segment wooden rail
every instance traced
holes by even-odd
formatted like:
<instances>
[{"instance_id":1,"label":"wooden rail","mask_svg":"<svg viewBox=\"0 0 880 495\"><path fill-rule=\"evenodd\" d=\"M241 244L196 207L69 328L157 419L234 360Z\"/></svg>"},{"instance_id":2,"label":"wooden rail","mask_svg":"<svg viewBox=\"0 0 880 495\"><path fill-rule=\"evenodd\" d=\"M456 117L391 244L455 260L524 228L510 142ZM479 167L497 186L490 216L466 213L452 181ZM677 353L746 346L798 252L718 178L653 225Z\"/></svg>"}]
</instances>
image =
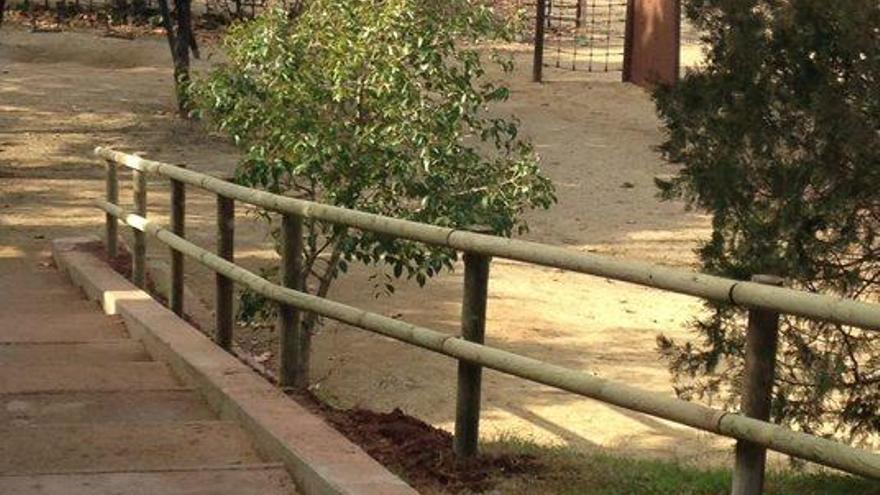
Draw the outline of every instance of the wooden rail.
<instances>
[{"instance_id":1,"label":"wooden rail","mask_svg":"<svg viewBox=\"0 0 880 495\"><path fill-rule=\"evenodd\" d=\"M108 162L107 199L95 204L107 213L107 249L115 246L115 224L119 219L137 232L148 234L215 271L219 280L239 283L278 303L281 334L281 384L304 387L308 382L308 335L300 326L300 312L310 312L459 359L459 378L454 448L457 454L466 457L476 454L482 366L612 404L738 440L733 484L735 495L762 493L766 448L863 476L880 479L880 455L768 423L779 314L791 314L871 329L880 329L880 306L781 288L779 280L762 278L749 283L658 266L575 252L561 248L401 220L291 198L254 190L175 166L101 148L95 153ZM743 411L749 418L607 380L483 345L485 326L486 292L491 257L501 257L580 272L744 306L750 308ZM465 283L461 339L301 292L302 222L306 217L387 235L456 249L465 253ZM182 217L174 221L174 233L148 221L145 214L130 214L113 202L117 195L115 164L171 178L173 184L189 184L218 194L218 203L218 251L216 255L183 239ZM282 230L282 285L276 285L234 264L231 231L234 199L285 215ZM218 326L232 325L231 300L218 282L218 304L228 305ZM218 342L227 345L232 334L218 336Z\"/></svg>"},{"instance_id":2,"label":"wooden rail","mask_svg":"<svg viewBox=\"0 0 880 495\"><path fill-rule=\"evenodd\" d=\"M178 180L223 196L279 213L292 215L305 219L311 218L385 235L494 257L514 260L627 282L715 301L726 302L748 308L774 310L781 313L880 331L880 305L759 284L754 282L740 281L642 262L612 258L539 243L504 238L392 218L273 194L248 188L176 166L98 147L96 154L100 157L136 170L142 170Z\"/></svg>"}]
</instances>

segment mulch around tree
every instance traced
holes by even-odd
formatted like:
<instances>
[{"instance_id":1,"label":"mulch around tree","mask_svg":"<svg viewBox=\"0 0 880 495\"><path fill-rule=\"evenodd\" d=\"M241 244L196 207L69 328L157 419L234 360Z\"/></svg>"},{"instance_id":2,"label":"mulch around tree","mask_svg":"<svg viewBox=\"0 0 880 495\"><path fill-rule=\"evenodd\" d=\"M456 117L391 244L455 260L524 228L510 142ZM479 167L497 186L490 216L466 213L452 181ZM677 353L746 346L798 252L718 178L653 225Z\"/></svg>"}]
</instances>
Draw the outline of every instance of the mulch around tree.
<instances>
[{"instance_id":1,"label":"mulch around tree","mask_svg":"<svg viewBox=\"0 0 880 495\"><path fill-rule=\"evenodd\" d=\"M452 434L406 414L399 409L384 413L357 408L339 409L329 406L313 396L295 395L298 401L318 412L329 423L372 457L408 482L417 490L430 490L451 493L483 492L492 489L500 478L539 472L542 468L536 457L526 454L480 454L474 459L462 461L457 459L453 451L453 438Z\"/></svg>"}]
</instances>

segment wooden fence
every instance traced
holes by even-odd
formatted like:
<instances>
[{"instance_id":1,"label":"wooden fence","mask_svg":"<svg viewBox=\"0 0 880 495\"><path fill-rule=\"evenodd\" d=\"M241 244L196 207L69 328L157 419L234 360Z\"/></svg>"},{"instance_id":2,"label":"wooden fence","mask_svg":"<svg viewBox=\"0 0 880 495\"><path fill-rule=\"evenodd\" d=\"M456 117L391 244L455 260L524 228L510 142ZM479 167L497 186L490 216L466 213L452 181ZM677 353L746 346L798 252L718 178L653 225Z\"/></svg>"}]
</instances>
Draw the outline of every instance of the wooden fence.
<instances>
[{"instance_id":1,"label":"wooden fence","mask_svg":"<svg viewBox=\"0 0 880 495\"><path fill-rule=\"evenodd\" d=\"M279 379L283 387L307 385L309 336L300 326L301 312L313 313L457 359L459 363L458 393L454 447L457 454L466 457L476 454L480 411L481 367L488 368L737 440L732 492L737 495L762 493L766 448L862 476L880 479L880 455L768 423L779 316L783 313L876 330L880 329L880 305L785 289L777 278L759 276L749 283L681 270L588 254L557 247L396 219L262 192L179 167L97 147L96 154L107 162L107 200L95 202L106 214L106 244L110 257L116 254L117 221L121 221L135 232L133 280L144 285L144 236L149 235L169 246L172 256L170 307L182 316L182 253L217 273L217 344L230 349L233 325L233 283L240 284L278 303L281 338ZM742 414L735 414L640 389L483 345L488 277L491 257L499 257L589 274L738 305L749 308ZM461 250L465 264L462 339L301 292L302 221L309 218L399 238ZM282 284L277 285L234 264L234 200L282 214ZM217 254L212 253L187 241L184 236L185 184L217 193ZM171 230L146 220L146 172L163 176L171 180ZM129 213L118 205L117 164L134 169L135 213Z\"/></svg>"}]
</instances>

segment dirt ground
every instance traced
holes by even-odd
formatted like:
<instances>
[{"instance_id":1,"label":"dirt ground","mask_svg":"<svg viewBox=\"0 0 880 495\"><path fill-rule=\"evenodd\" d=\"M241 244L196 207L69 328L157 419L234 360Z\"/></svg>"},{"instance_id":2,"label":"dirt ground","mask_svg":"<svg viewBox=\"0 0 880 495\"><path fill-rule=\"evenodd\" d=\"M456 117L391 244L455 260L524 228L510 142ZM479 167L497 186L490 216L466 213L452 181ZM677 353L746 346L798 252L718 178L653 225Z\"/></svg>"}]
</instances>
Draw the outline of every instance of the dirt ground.
<instances>
[{"instance_id":1,"label":"dirt ground","mask_svg":"<svg viewBox=\"0 0 880 495\"><path fill-rule=\"evenodd\" d=\"M14 26L3 26L0 36L0 263L40 263L47 255L49 238L100 234L103 216L88 203L103 192L102 165L90 155L94 145L108 146L220 175L232 172L238 154L230 144L175 116L168 48L163 38L110 39L93 32L30 33ZM685 267L693 265L695 244L707 234L708 218L684 211L682 204L658 202L652 178L674 172L653 148L663 139L649 96L640 88L613 82L590 82L585 76L548 70L546 85L532 84L527 50L519 50L517 72L509 78L513 96L503 109L522 118L524 132L534 140L544 167L558 188L559 204L551 210L529 213L531 232L524 238L578 250ZM489 345L671 395L670 378L654 347L657 333L686 337L686 324L701 308L698 300L617 282L502 260L493 261L487 331ZM725 457L728 443L685 428L489 371L484 378L483 436L510 434L587 449L599 446L620 452L692 462ZM334 405L388 411L396 408L446 430L453 427L456 362L364 332L330 322L316 339L313 360L314 392ZM447 332L457 332L461 293L461 270L440 276L423 289L403 282L393 297L374 298L366 269L356 269L333 288L333 299ZM264 228L240 208L236 236L237 261L251 269L276 262ZM207 248L213 248L214 198L192 191L188 205L188 238ZM272 365L275 337L272 331L239 330L238 343ZM212 299L213 275L189 262L186 281L208 305ZM155 177L149 185L150 217L167 221L168 186ZM167 257L167 250L153 241L149 255L159 261ZM131 204L127 180L122 188L122 203Z\"/></svg>"}]
</instances>

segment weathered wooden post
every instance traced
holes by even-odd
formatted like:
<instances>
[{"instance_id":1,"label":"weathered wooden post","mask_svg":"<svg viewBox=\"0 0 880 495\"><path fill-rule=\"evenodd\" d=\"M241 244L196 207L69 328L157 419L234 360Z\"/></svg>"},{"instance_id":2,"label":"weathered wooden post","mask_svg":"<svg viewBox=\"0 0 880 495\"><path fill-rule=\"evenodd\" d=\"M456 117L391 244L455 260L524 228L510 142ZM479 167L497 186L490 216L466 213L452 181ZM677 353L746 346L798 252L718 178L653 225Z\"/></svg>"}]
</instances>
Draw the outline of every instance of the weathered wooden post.
<instances>
[{"instance_id":1,"label":"weathered wooden post","mask_svg":"<svg viewBox=\"0 0 880 495\"><path fill-rule=\"evenodd\" d=\"M280 383L282 387L291 387L304 390L308 387L311 337L307 329L303 328L300 310L282 303L279 307L280 365ZM282 220L282 259L281 263L282 283L285 287L301 291L304 285L302 269L303 235L303 223L301 217L285 214Z\"/></svg>"},{"instance_id":2,"label":"weathered wooden post","mask_svg":"<svg viewBox=\"0 0 880 495\"><path fill-rule=\"evenodd\" d=\"M169 303L171 310L177 315L182 317L184 313L184 265L183 254L171 247L170 251L171 265L171 277ZM171 178L171 203L170 207L171 215L171 229L173 233L181 237L185 237L185 213L186 195L185 183ZM184 164L179 166L185 168Z\"/></svg>"},{"instance_id":3,"label":"weathered wooden post","mask_svg":"<svg viewBox=\"0 0 880 495\"><path fill-rule=\"evenodd\" d=\"M536 0L536 7L535 34L534 44L533 67L533 82L542 82L543 68L544 41L545 35L546 13L546 0Z\"/></svg>"},{"instance_id":4,"label":"weathered wooden post","mask_svg":"<svg viewBox=\"0 0 880 495\"><path fill-rule=\"evenodd\" d=\"M752 308L749 312L745 354L745 364L741 404L742 413L746 416L764 421L769 421L775 372L775 363L778 344L779 316L777 312ZM766 448L740 439L736 444L735 459L731 495L760 495L763 491L766 457ZM777 286L783 286L783 280L779 277L764 275L752 276L752 282Z\"/></svg>"},{"instance_id":5,"label":"weathered wooden post","mask_svg":"<svg viewBox=\"0 0 880 495\"><path fill-rule=\"evenodd\" d=\"M216 272L215 279L215 315L216 341L218 345L227 350L231 349L233 335L234 317L233 311L234 285L232 280ZM217 194L217 255L230 262L234 262L234 241L235 209L234 200Z\"/></svg>"},{"instance_id":6,"label":"weathered wooden post","mask_svg":"<svg viewBox=\"0 0 880 495\"><path fill-rule=\"evenodd\" d=\"M142 289L146 289L146 234L140 230L132 229L134 241L133 250L132 275L132 280L135 285ZM135 214L145 218L147 214L147 185L145 172L135 169L132 176L133 180L134 204Z\"/></svg>"},{"instance_id":7,"label":"weathered wooden post","mask_svg":"<svg viewBox=\"0 0 880 495\"><path fill-rule=\"evenodd\" d=\"M475 456L478 448L482 370L481 366L460 360L458 364L458 384L454 446L454 452L460 459ZM480 344L484 343L489 273L491 257L474 253L464 253L463 259L465 267L461 325L463 339ZM481 234L491 232L486 228L470 229Z\"/></svg>"},{"instance_id":8,"label":"weathered wooden post","mask_svg":"<svg viewBox=\"0 0 880 495\"><path fill-rule=\"evenodd\" d=\"M109 213L105 215L105 244L108 260L112 260L118 255L118 219ZM108 203L114 204L118 204L118 186L117 167L116 163L110 160L106 160L106 199Z\"/></svg>"}]
</instances>

